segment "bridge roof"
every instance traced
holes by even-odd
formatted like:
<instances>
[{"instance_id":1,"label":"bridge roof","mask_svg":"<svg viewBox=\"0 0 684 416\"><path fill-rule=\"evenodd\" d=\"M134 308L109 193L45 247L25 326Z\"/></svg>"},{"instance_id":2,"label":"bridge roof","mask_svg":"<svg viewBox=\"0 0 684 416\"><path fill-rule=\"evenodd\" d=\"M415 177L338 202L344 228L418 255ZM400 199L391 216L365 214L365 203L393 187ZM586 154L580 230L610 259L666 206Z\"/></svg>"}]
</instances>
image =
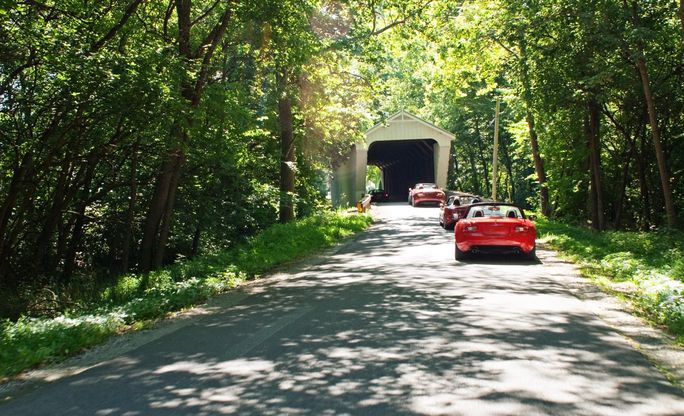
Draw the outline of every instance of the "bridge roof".
<instances>
[{"instance_id":1,"label":"bridge roof","mask_svg":"<svg viewBox=\"0 0 684 416\"><path fill-rule=\"evenodd\" d=\"M378 141L412 140L427 139L433 139L438 142L441 146L448 146L455 136L449 132L412 114L402 110L392 115L386 120L377 124L365 132L366 139L365 143L368 147L372 143Z\"/></svg>"}]
</instances>

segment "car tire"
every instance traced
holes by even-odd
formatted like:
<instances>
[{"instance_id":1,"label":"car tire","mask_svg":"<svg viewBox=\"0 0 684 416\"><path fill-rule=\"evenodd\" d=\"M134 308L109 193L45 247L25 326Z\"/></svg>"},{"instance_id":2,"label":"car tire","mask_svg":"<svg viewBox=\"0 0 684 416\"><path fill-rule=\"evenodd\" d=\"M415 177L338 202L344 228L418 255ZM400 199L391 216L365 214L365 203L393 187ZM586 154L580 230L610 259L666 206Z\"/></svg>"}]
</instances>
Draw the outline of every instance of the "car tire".
<instances>
[{"instance_id":1,"label":"car tire","mask_svg":"<svg viewBox=\"0 0 684 416\"><path fill-rule=\"evenodd\" d=\"M537 260L536 253L536 245L531 251L526 254L526 257L530 260Z\"/></svg>"},{"instance_id":2,"label":"car tire","mask_svg":"<svg viewBox=\"0 0 684 416\"><path fill-rule=\"evenodd\" d=\"M455 246L455 259L459 261L465 260L467 258L468 254L467 252L464 252L459 249L456 243Z\"/></svg>"}]
</instances>

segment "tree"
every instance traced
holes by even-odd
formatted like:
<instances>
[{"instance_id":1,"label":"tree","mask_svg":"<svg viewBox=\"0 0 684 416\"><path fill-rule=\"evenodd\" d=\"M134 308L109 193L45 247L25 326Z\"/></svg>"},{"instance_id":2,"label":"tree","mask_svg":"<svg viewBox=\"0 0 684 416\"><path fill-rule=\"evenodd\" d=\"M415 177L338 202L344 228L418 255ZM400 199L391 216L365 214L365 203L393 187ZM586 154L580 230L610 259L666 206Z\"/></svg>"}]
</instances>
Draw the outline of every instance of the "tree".
<instances>
[{"instance_id":1,"label":"tree","mask_svg":"<svg viewBox=\"0 0 684 416\"><path fill-rule=\"evenodd\" d=\"M170 133L171 141L171 148L157 178L155 191L152 197L146 219L141 247L140 266L143 272L161 266L164 256L164 251L168 241L176 196L182 168L186 158L185 149L189 140L189 131L195 121L195 112L200 104L212 67L213 57L225 34L233 14L234 2L230 1L220 7L213 6L202 12L194 9L192 0L181 0L176 3L176 9L178 29L176 39L182 70L185 74L182 78L177 91L184 101L183 112L173 122ZM214 18L214 24L209 23L208 30L205 21L210 17ZM199 15L193 20L193 14Z\"/></svg>"},{"instance_id":2,"label":"tree","mask_svg":"<svg viewBox=\"0 0 684 416\"><path fill-rule=\"evenodd\" d=\"M670 181L670 177L661 137L661 130L659 126L658 118L654 96L651 90L651 82L646 61L644 48L642 39L637 38L635 41L636 50L633 54L633 58L635 62L640 77L650 125L662 190L664 199L668 225L673 228L676 223L676 216ZM634 0L629 6L626 0L622 0L626 10L631 10L633 27L638 30L641 26L638 5Z\"/></svg>"}]
</instances>

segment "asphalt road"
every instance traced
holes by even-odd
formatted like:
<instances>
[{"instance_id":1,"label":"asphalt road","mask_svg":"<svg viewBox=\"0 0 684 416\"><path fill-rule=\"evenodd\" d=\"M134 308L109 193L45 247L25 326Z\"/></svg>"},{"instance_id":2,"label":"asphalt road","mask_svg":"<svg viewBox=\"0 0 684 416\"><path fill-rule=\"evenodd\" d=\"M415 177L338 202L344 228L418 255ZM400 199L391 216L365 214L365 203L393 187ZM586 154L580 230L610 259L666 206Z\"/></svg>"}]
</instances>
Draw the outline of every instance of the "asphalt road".
<instances>
[{"instance_id":1,"label":"asphalt road","mask_svg":"<svg viewBox=\"0 0 684 416\"><path fill-rule=\"evenodd\" d=\"M0 403L0 415L329 415L684 415L684 394L665 379L627 340L593 314L584 301L574 297L562 280L573 269L545 250L538 250L539 262L514 257L483 257L463 263L453 260L453 235L437 226L437 208L413 208L405 204L388 204L375 210L381 221L350 243L313 261L297 265L267 281L218 299L196 313L156 330L134 335L127 346L98 364L52 382L34 385L11 394L12 398Z\"/></svg>"}]
</instances>

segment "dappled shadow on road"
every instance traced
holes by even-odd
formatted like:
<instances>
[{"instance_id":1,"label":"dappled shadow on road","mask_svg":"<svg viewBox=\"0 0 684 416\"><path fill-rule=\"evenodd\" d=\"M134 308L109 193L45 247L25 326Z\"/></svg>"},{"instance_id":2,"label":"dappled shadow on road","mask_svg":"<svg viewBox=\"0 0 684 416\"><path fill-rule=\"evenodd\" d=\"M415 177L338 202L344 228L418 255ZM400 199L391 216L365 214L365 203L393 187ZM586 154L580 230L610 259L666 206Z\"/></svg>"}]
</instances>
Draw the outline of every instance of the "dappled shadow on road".
<instances>
[{"instance_id":1,"label":"dappled shadow on road","mask_svg":"<svg viewBox=\"0 0 684 416\"><path fill-rule=\"evenodd\" d=\"M581 303L545 273L543 264L506 259L490 263L459 263L451 259L453 240L436 228L416 224L425 219L407 217L404 223L386 222L330 257L326 262L295 272L293 278L281 284L257 288L240 304L215 311L194 324L75 377L51 386L55 403L44 403L46 408L61 409L53 414L132 415L192 414L197 415L241 414L248 415L415 415L570 414L574 415L677 414L684 411L681 393L660 376L647 362L614 332L581 307ZM31 415L29 395L7 409ZM59 398L70 397L69 405Z\"/></svg>"}]
</instances>

